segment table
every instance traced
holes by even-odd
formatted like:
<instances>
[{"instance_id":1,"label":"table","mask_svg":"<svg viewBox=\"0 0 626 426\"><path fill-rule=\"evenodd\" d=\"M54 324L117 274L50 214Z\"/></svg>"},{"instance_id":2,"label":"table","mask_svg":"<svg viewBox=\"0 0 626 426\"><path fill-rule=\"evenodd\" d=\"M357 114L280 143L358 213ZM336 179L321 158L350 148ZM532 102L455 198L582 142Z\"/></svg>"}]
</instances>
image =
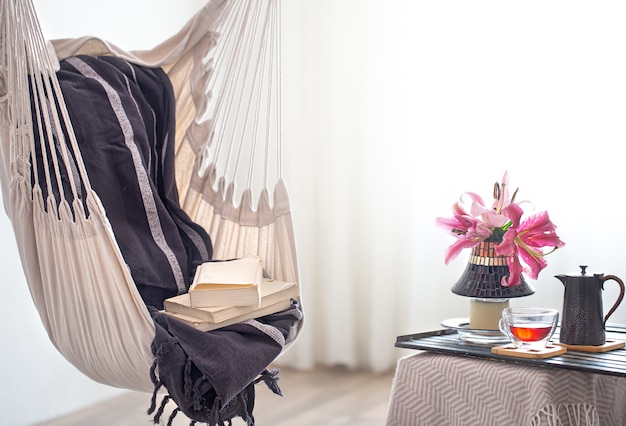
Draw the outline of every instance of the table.
<instances>
[{"instance_id":1,"label":"table","mask_svg":"<svg viewBox=\"0 0 626 426\"><path fill-rule=\"evenodd\" d=\"M411 336L399 336L396 346L418 349L417 353L402 358L398 361L391 392L387 426L404 426L421 425L444 426L448 425L461 426L516 425L547 426L592 425L613 426L626 425L626 350L621 349L608 354L591 354L570 351L565 355L544 360L529 360L492 355L489 346L465 343L447 330Z\"/></svg>"}]
</instances>

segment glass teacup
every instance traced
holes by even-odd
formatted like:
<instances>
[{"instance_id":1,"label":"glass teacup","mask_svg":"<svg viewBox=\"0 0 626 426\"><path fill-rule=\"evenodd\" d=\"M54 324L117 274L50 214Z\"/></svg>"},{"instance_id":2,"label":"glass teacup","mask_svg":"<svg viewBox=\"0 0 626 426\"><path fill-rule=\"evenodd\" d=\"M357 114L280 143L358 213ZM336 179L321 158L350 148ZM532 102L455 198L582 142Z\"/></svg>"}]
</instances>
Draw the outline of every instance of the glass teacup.
<instances>
[{"instance_id":1,"label":"glass teacup","mask_svg":"<svg viewBox=\"0 0 626 426\"><path fill-rule=\"evenodd\" d=\"M559 315L558 311L554 309L538 308L529 308L514 307L504 309L499 324L500 331L508 337L516 348L532 350L543 350L555 332L558 321Z\"/></svg>"}]
</instances>

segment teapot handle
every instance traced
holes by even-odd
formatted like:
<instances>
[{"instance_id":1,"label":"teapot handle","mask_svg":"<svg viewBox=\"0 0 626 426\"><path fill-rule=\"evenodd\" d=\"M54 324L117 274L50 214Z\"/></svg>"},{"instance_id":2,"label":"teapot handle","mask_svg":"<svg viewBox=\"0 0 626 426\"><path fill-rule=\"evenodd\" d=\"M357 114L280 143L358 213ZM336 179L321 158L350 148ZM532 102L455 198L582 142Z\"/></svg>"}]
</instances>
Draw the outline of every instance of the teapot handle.
<instances>
[{"instance_id":1,"label":"teapot handle","mask_svg":"<svg viewBox=\"0 0 626 426\"><path fill-rule=\"evenodd\" d=\"M605 324L608 319L614 312L622 301L624 297L625 291L625 286L623 281L618 277L614 275L606 275L603 279L603 289L604 287L604 282L609 281L607 280L612 280L618 283L620 287L620 293L616 301L611 308L604 318Z\"/></svg>"}]
</instances>

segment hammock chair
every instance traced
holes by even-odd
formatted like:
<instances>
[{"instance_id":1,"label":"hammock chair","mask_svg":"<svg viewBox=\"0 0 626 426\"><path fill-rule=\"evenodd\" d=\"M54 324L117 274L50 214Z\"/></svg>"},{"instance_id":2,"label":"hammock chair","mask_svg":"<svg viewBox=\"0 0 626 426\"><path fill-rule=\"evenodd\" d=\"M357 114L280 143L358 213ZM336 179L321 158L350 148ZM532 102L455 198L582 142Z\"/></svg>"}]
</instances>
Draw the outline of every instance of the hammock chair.
<instances>
[{"instance_id":1,"label":"hammock chair","mask_svg":"<svg viewBox=\"0 0 626 426\"><path fill-rule=\"evenodd\" d=\"M176 187L166 188L190 220L179 227L198 225L210 238L210 246L198 260L234 258L253 255L261 257L266 273L274 279L299 282L296 252L288 195L281 175L280 124L279 1L211 0L176 34L149 51L126 51L101 39L90 37L45 42L31 0L0 0L0 180L5 210L12 224L29 290L51 342L69 362L95 381L120 388L150 392L155 391L155 381L150 372L154 367L155 319L138 289L137 272L131 269L121 250L126 236L114 234L113 211L106 211L103 199L91 184L98 174L86 167L87 150L81 151L77 138L78 129L105 126L98 119L72 123L58 74L65 67L79 68L93 58L105 58L107 64L133 64L132 73L147 69L163 70L175 96L175 146L158 148L172 150L174 171L164 162L162 174L171 176ZM149 231L167 261L153 261L173 270L171 283L179 293L187 291L194 265L182 265L183 278L152 222ZM286 351L299 335L303 321L299 319L279 353ZM108 89L107 97L119 96L114 89ZM151 78L159 77L158 71L149 71Z\"/></svg>"}]
</instances>

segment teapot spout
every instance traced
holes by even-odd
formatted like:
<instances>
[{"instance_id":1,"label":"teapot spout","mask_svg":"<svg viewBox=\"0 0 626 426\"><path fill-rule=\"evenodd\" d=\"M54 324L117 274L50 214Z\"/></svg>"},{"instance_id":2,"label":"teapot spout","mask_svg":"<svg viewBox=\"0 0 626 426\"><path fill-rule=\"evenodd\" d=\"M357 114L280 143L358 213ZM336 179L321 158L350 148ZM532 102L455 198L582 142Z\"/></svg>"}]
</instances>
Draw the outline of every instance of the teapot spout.
<instances>
[{"instance_id":1,"label":"teapot spout","mask_svg":"<svg viewBox=\"0 0 626 426\"><path fill-rule=\"evenodd\" d=\"M555 278L559 279L562 283L563 285L567 285L566 284L567 275L563 275L562 274L558 275L555 275Z\"/></svg>"},{"instance_id":2,"label":"teapot spout","mask_svg":"<svg viewBox=\"0 0 626 426\"><path fill-rule=\"evenodd\" d=\"M578 277L573 275L567 275L563 274L555 275L555 278L559 279L566 287L567 285L567 281L571 278L573 283L574 282L578 280L578 278L589 279L587 278L593 279L595 279L594 278L590 276L586 276L586 273L587 265L580 265L581 273L582 274Z\"/></svg>"}]
</instances>

